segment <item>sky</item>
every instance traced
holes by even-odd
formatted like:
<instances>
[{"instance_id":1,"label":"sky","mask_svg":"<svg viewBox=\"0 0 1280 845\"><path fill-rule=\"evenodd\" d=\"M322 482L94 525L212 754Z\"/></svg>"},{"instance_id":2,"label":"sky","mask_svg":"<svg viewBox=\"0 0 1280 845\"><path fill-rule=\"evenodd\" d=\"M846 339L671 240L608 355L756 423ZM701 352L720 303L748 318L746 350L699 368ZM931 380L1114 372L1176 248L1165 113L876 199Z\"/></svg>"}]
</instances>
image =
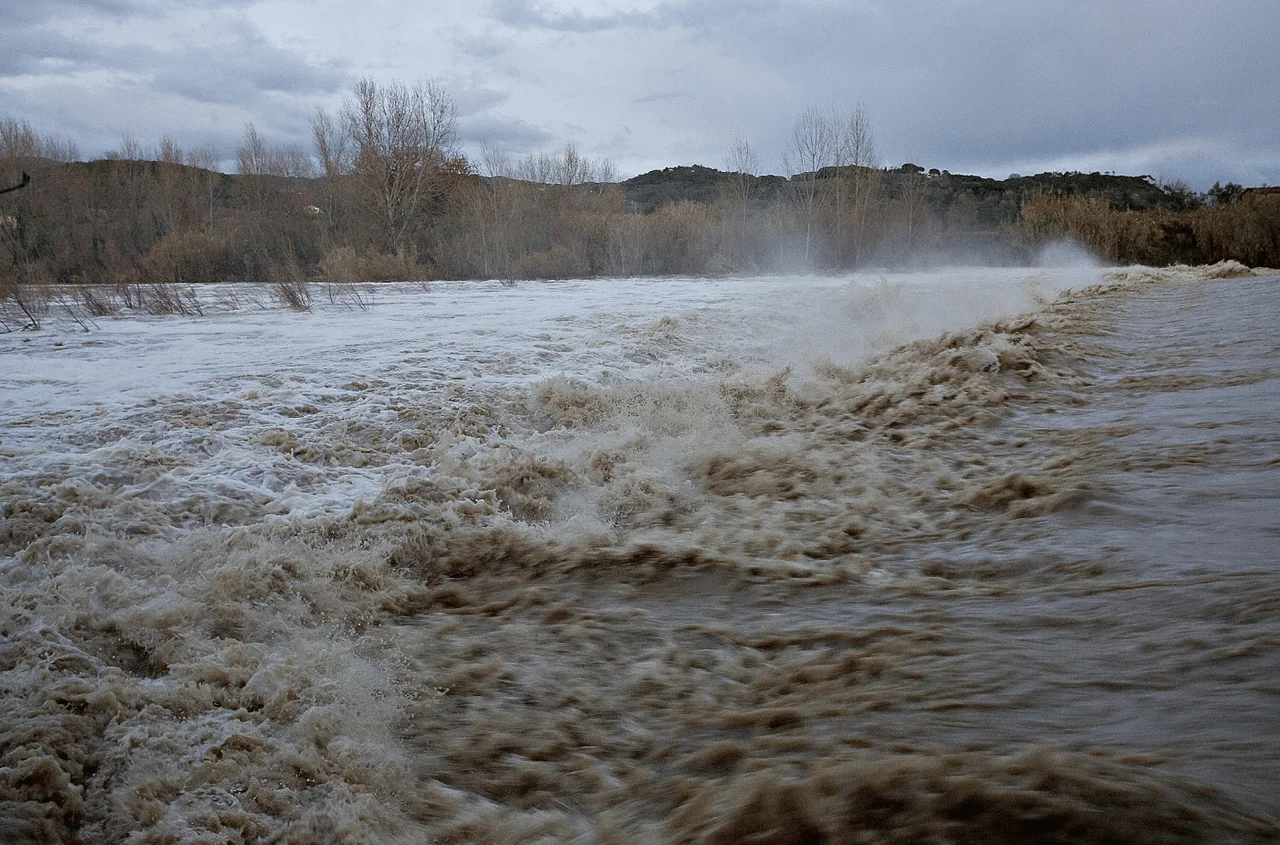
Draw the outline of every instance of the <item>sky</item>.
<instances>
[{"instance_id":1,"label":"sky","mask_svg":"<svg viewBox=\"0 0 1280 845\"><path fill-rule=\"evenodd\" d=\"M870 121L881 166L917 165L993 177L1070 170L1145 175L1203 190L1216 181L1280 185L1280 65L1274 35L1280 31L1280 3L1275 0L754 0L366 0L358 5L345 0L0 0L0 118L28 120L37 131L75 140L83 159L118 149L126 132L151 145L167 134L187 148L210 143L228 168L249 121L272 145L310 147L310 120L318 106L335 112L362 76L385 82L435 80L457 101L462 148L475 160L483 144L514 157L575 145L581 154L611 160L622 178L667 166L697 164L725 168L735 134L755 146L764 172L784 173L783 157L797 116L813 105L845 115L861 104Z\"/></svg>"}]
</instances>

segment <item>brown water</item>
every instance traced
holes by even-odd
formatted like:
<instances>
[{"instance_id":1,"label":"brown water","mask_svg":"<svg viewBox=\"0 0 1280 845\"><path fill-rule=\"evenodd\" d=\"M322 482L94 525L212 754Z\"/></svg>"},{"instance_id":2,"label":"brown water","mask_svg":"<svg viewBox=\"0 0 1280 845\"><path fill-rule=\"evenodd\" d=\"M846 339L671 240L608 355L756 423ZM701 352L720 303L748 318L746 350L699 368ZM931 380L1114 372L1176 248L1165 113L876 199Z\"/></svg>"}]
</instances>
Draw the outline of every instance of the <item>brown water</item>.
<instances>
[{"instance_id":1,"label":"brown water","mask_svg":"<svg viewBox=\"0 0 1280 845\"><path fill-rule=\"evenodd\" d=\"M102 445L31 451L54 434L27 434L5 453L3 697L0 745L0 841L172 842L1270 842L1280 840L1280 541L1280 280L1222 270L1122 271L1025 316L912 343L856 363L816 359L805 369L762 371L705 333L715 302L616 333L648 369L624 378L547 377L529 388L443 376L439 385L382 382L379 388L185 398L67 419ZM335 512L333 492L378 466L393 467L369 497ZM272 518L290 498L322 501L303 518ZM373 392L382 408L353 418L337 410ZM753 323L732 327L742 349ZM252 465L272 478L249 485Z\"/></svg>"}]
</instances>

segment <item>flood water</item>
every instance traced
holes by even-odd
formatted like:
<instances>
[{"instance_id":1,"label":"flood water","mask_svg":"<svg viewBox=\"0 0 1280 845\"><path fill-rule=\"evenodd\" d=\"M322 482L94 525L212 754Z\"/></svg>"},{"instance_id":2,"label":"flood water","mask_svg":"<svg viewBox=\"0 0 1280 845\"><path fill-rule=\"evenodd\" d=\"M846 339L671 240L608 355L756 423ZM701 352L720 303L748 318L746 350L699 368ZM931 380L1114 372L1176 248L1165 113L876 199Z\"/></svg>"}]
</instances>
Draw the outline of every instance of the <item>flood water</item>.
<instances>
[{"instance_id":1,"label":"flood water","mask_svg":"<svg viewBox=\"0 0 1280 845\"><path fill-rule=\"evenodd\" d=\"M18 842L994 842L1271 842L1280 840L1280 362L1280 278L1218 269L970 271L892 278L637 281L390 289L370 310L333 308L302 315L244 308L201 320L120 317L87 335L64 328L0 341L8 408L0 413L1 589L0 840Z\"/></svg>"}]
</instances>

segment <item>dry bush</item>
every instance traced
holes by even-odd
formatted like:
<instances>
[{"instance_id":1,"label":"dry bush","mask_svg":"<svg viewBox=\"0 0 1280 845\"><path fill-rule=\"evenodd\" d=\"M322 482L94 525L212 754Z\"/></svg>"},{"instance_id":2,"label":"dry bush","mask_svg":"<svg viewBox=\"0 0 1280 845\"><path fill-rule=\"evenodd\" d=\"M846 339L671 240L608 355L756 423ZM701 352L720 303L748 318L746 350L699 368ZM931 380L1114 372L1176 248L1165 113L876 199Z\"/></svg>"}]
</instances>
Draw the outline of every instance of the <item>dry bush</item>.
<instances>
[{"instance_id":1,"label":"dry bush","mask_svg":"<svg viewBox=\"0 0 1280 845\"><path fill-rule=\"evenodd\" d=\"M0 267L0 332L39 329L49 309L52 288L46 268L37 263L29 263L15 267Z\"/></svg>"},{"instance_id":2,"label":"dry bush","mask_svg":"<svg viewBox=\"0 0 1280 845\"><path fill-rule=\"evenodd\" d=\"M174 283L158 283L135 285L132 293L137 309L156 316L177 314L182 315L203 315L203 308L193 288Z\"/></svg>"},{"instance_id":3,"label":"dry bush","mask_svg":"<svg viewBox=\"0 0 1280 845\"><path fill-rule=\"evenodd\" d=\"M1027 199L1022 205L1020 223L1023 234L1033 243L1043 243L1063 239L1075 240L1106 261L1120 262L1165 263L1163 237L1159 212L1133 212L1112 210L1105 198L1038 194Z\"/></svg>"},{"instance_id":4,"label":"dry bush","mask_svg":"<svg viewBox=\"0 0 1280 845\"><path fill-rule=\"evenodd\" d=\"M524 256L516 263L515 274L516 278L535 279L562 279L579 277L587 274L582 262L566 244L556 243L549 249Z\"/></svg>"},{"instance_id":5,"label":"dry bush","mask_svg":"<svg viewBox=\"0 0 1280 845\"><path fill-rule=\"evenodd\" d=\"M1023 235L1034 244L1064 238L1076 240L1104 259L1119 263L1138 263L1159 266L1175 263L1210 264L1233 259L1250 266L1273 266L1280 262L1280 197L1262 195L1233 203L1180 211L1165 210L1119 211L1111 209L1103 198L1038 195L1024 201L1020 224Z\"/></svg>"},{"instance_id":6,"label":"dry bush","mask_svg":"<svg viewBox=\"0 0 1280 845\"><path fill-rule=\"evenodd\" d=\"M664 206L646 218L648 233L648 271L660 275L705 273L715 250L715 237L719 221L714 210L709 206L689 201L681 201Z\"/></svg>"},{"instance_id":7,"label":"dry bush","mask_svg":"<svg viewBox=\"0 0 1280 845\"><path fill-rule=\"evenodd\" d=\"M324 285L327 297L330 304L367 311L371 304L373 297L370 283L339 283L329 282Z\"/></svg>"},{"instance_id":8,"label":"dry bush","mask_svg":"<svg viewBox=\"0 0 1280 845\"><path fill-rule=\"evenodd\" d=\"M152 248L140 264L140 281L159 283L219 282L232 280L241 274L242 264L237 255L234 232L222 229L192 229L167 235Z\"/></svg>"},{"instance_id":9,"label":"dry bush","mask_svg":"<svg viewBox=\"0 0 1280 845\"><path fill-rule=\"evenodd\" d=\"M319 261L319 275L322 280L334 283L344 283L424 280L427 273L419 263L416 249L405 249L395 254L387 254L378 252L362 255L354 248L349 246L338 246L325 249Z\"/></svg>"},{"instance_id":10,"label":"dry bush","mask_svg":"<svg viewBox=\"0 0 1280 845\"><path fill-rule=\"evenodd\" d=\"M272 282L271 293L278 303L297 311L309 311L311 307L311 292L308 283L303 279L297 280L279 280Z\"/></svg>"},{"instance_id":11,"label":"dry bush","mask_svg":"<svg viewBox=\"0 0 1280 845\"><path fill-rule=\"evenodd\" d=\"M86 285L76 289L75 294L80 304L91 317L113 316L120 312L120 303L110 290L96 285Z\"/></svg>"},{"instance_id":12,"label":"dry bush","mask_svg":"<svg viewBox=\"0 0 1280 845\"><path fill-rule=\"evenodd\" d=\"M1262 195L1223 205L1217 205L1194 212L1190 223L1197 243L1206 256L1201 263L1211 263L1221 260L1236 260L1251 266L1280 266L1280 196Z\"/></svg>"},{"instance_id":13,"label":"dry bush","mask_svg":"<svg viewBox=\"0 0 1280 845\"><path fill-rule=\"evenodd\" d=\"M280 304L297 311L310 311L312 296L309 283L291 252L286 252L285 257L268 265L266 271L272 297Z\"/></svg>"}]
</instances>

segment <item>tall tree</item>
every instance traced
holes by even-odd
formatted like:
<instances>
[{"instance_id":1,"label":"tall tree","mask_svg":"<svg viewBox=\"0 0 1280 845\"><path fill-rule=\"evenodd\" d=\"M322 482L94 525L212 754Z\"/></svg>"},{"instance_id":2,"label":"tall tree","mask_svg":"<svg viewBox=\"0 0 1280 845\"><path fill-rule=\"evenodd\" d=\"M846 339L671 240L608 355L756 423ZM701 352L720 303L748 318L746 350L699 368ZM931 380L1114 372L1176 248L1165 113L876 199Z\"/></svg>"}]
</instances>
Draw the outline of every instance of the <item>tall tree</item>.
<instances>
[{"instance_id":1,"label":"tall tree","mask_svg":"<svg viewBox=\"0 0 1280 845\"><path fill-rule=\"evenodd\" d=\"M841 128L837 155L836 210L836 237L839 262L843 265L846 238L843 231L845 219L849 219L850 239L853 243L855 264L861 259L872 204L878 185L878 174L874 136L864 105L860 103L847 116ZM849 207L847 211L844 206L847 201Z\"/></svg>"},{"instance_id":2,"label":"tall tree","mask_svg":"<svg viewBox=\"0 0 1280 845\"><path fill-rule=\"evenodd\" d=\"M726 168L731 176L725 185L732 202L736 221L733 253L732 258L740 268L747 266L748 221L750 203L757 189L760 166L759 156L748 140L743 136L734 134L726 158Z\"/></svg>"},{"instance_id":3,"label":"tall tree","mask_svg":"<svg viewBox=\"0 0 1280 845\"><path fill-rule=\"evenodd\" d=\"M819 171L834 163L839 144L839 135L830 114L815 106L805 109L796 120L784 157L784 165L791 179L792 191L804 226L804 260L807 267L813 264L816 230L820 221L822 198Z\"/></svg>"},{"instance_id":4,"label":"tall tree","mask_svg":"<svg viewBox=\"0 0 1280 845\"><path fill-rule=\"evenodd\" d=\"M380 219L389 246L394 252L403 248L410 227L435 190L440 189L446 170L457 153L457 116L454 100L434 82L420 81L409 87L396 81L382 86L368 77L357 82L352 98L345 101L341 114L343 128L353 148L352 170L365 206Z\"/></svg>"}]
</instances>

